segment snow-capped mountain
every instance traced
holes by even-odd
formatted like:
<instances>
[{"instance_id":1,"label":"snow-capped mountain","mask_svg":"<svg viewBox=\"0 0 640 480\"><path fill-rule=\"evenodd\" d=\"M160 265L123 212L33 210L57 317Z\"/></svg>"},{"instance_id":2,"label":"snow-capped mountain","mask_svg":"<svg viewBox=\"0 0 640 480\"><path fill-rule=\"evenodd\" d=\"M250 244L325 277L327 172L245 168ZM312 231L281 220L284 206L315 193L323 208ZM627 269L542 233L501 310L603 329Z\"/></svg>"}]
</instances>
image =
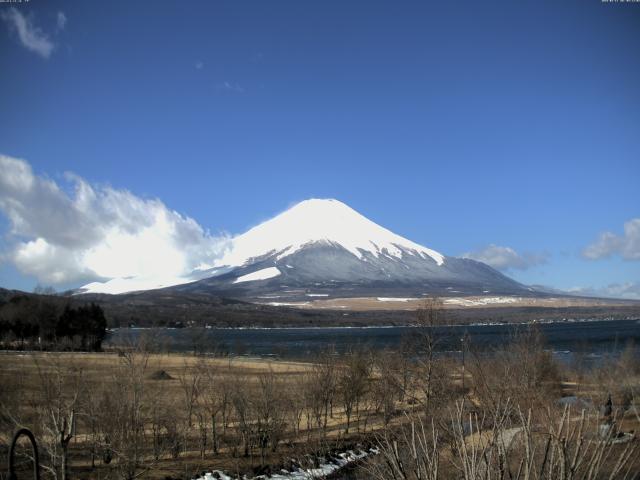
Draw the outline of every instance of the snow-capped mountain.
<instances>
[{"instance_id":1,"label":"snow-capped mountain","mask_svg":"<svg viewBox=\"0 0 640 480\"><path fill-rule=\"evenodd\" d=\"M85 293L123 293L129 291L171 287L173 291L204 292L243 298L294 298L304 296L345 297L399 294L405 295L446 294L523 294L532 291L484 264L473 260L450 257L406 239L376 224L340 201L332 199L311 199L299 203L286 211L232 239L225 253L215 265L182 278L168 279L116 279L104 283L96 282L85 286L81 291Z\"/></svg>"},{"instance_id":2,"label":"snow-capped mountain","mask_svg":"<svg viewBox=\"0 0 640 480\"><path fill-rule=\"evenodd\" d=\"M223 295L250 298L293 298L303 296L367 296L395 294L425 295L430 293L447 294L522 293L530 290L482 263L468 259L449 257L400 236L374 223L340 201L332 199L311 199L299 203L288 210L234 238L228 251L212 269L199 273L201 280L172 288L188 292L216 291Z\"/></svg>"}]
</instances>

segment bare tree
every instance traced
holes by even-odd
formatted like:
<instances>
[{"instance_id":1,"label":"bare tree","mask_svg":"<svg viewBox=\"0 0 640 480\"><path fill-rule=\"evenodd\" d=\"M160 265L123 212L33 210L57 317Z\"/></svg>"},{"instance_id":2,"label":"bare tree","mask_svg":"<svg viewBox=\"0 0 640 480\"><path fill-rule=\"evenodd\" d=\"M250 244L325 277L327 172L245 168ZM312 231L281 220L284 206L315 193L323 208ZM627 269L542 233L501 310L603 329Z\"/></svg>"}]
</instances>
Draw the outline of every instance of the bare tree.
<instances>
[{"instance_id":1,"label":"bare tree","mask_svg":"<svg viewBox=\"0 0 640 480\"><path fill-rule=\"evenodd\" d=\"M416 312L416 323L419 330L416 345L418 364L418 382L421 387L424 411L429 415L434 397L438 395L438 390L442 385L442 381L449 376L442 370L442 365L436 355L436 348L442 340L442 336L438 331L438 327L446 325L447 320L441 299L437 297L427 297L420 308Z\"/></svg>"},{"instance_id":2,"label":"bare tree","mask_svg":"<svg viewBox=\"0 0 640 480\"><path fill-rule=\"evenodd\" d=\"M255 427L261 458L261 465L265 464L267 450L270 445L271 451L275 452L284 432L286 414L285 410L286 402L283 398L284 385L271 369L259 377L258 385L258 389L252 400L253 410L255 417Z\"/></svg>"},{"instance_id":3,"label":"bare tree","mask_svg":"<svg viewBox=\"0 0 640 480\"><path fill-rule=\"evenodd\" d=\"M602 435L598 429L598 419L583 412L575 419L568 407L564 408L560 417L538 425L533 424L531 412L526 413L508 401L493 407L495 411L482 413L469 411L464 401L458 401L450 410L450 428L453 433L453 439L446 457L440 454L446 449L433 422L427 429L420 419L413 417L394 432L387 430L380 435L378 442L381 455L371 463L369 468L374 478L382 480L394 479L411 480L457 478L468 480L493 479L536 480L549 479L566 480L607 478L611 480L629 478L638 445L631 442L618 446L615 441L619 433L611 429ZM495 419L487 426L486 419ZM449 461L443 466L442 457ZM512 421L512 412L518 413ZM448 466L454 470L446 472Z\"/></svg>"},{"instance_id":4,"label":"bare tree","mask_svg":"<svg viewBox=\"0 0 640 480\"><path fill-rule=\"evenodd\" d=\"M119 364L115 371L109 388L104 389L98 410L104 443L105 454L107 458L115 460L114 466L120 477L126 480L131 480L145 474L154 462L147 462L144 456L145 436L145 426L149 423L145 413L150 403L145 381L150 355L145 338L141 338L119 352Z\"/></svg>"},{"instance_id":5,"label":"bare tree","mask_svg":"<svg viewBox=\"0 0 640 480\"><path fill-rule=\"evenodd\" d=\"M402 395L400 386L393 367L393 362L387 359L394 354L387 351L378 353L375 364L377 377L372 387L375 401L375 412L382 413L384 426L387 426L396 412L396 403Z\"/></svg>"},{"instance_id":6,"label":"bare tree","mask_svg":"<svg viewBox=\"0 0 640 480\"><path fill-rule=\"evenodd\" d=\"M182 370L178 378L180 383L182 396L182 405L183 423L182 428L184 453L186 454L189 449L189 437L193 424L193 420L202 382L203 369L197 365L191 368L185 360Z\"/></svg>"},{"instance_id":7,"label":"bare tree","mask_svg":"<svg viewBox=\"0 0 640 480\"><path fill-rule=\"evenodd\" d=\"M360 403L367 387L370 375L370 364L365 353L361 352L356 352L346 355L344 364L337 371L337 389L341 399L346 419L345 434L349 434L349 429L354 409L358 412Z\"/></svg>"},{"instance_id":8,"label":"bare tree","mask_svg":"<svg viewBox=\"0 0 640 480\"><path fill-rule=\"evenodd\" d=\"M329 349L320 354L308 375L306 384L309 403L315 419L317 427L320 427L324 433L327 427L329 415L332 414L333 405L336 389L336 361L334 349Z\"/></svg>"},{"instance_id":9,"label":"bare tree","mask_svg":"<svg viewBox=\"0 0 640 480\"><path fill-rule=\"evenodd\" d=\"M408 423L394 434L390 429L385 429L378 435L379 457L373 462L369 462L367 469L373 478L381 480L437 480L441 478L440 463L440 453L441 447L437 430L433 422L426 428L420 417L410 417Z\"/></svg>"},{"instance_id":10,"label":"bare tree","mask_svg":"<svg viewBox=\"0 0 640 480\"><path fill-rule=\"evenodd\" d=\"M305 394L305 377L301 375L296 375L291 381L287 396L288 410L293 428L293 432L295 436L300 435L302 418L307 410L308 403Z\"/></svg>"},{"instance_id":11,"label":"bare tree","mask_svg":"<svg viewBox=\"0 0 640 480\"><path fill-rule=\"evenodd\" d=\"M68 458L69 444L76 432L76 417L81 404L81 397L84 393L83 370L72 365L64 365L54 357L45 362L34 356L34 360L38 373L40 390L39 415L41 426L41 441L46 447L46 452L51 464L43 466L57 479L66 480L68 473Z\"/></svg>"},{"instance_id":12,"label":"bare tree","mask_svg":"<svg viewBox=\"0 0 640 480\"><path fill-rule=\"evenodd\" d=\"M559 395L560 376L558 367L551 355L544 347L544 340L539 330L533 326L522 330L516 330L508 344L494 350L489 356L472 350L472 359L468 364L471 375L474 395L478 397L480 402L493 410L507 399L527 410L531 407L534 412L544 412L549 400Z\"/></svg>"},{"instance_id":13,"label":"bare tree","mask_svg":"<svg viewBox=\"0 0 640 480\"><path fill-rule=\"evenodd\" d=\"M252 416L250 399L251 393L248 388L248 382L246 378L242 377L235 377L231 393L231 402L234 411L237 427L243 450L243 454L246 458L252 454L252 439L253 433Z\"/></svg>"}]
</instances>

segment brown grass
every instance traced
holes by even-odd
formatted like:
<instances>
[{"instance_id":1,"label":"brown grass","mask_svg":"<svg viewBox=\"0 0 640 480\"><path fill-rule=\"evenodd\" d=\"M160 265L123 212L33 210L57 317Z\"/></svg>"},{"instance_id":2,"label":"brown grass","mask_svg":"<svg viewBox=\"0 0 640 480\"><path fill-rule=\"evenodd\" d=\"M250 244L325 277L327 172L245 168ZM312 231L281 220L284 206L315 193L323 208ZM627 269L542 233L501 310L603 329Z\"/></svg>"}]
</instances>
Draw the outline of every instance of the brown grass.
<instances>
[{"instance_id":1,"label":"brown grass","mask_svg":"<svg viewBox=\"0 0 640 480\"><path fill-rule=\"evenodd\" d=\"M43 352L34 353L0 352L0 383L6 390L0 401L7 401L4 407L14 401L23 402L23 412L15 414L22 426L37 430L37 421L34 411L40 401L39 393L41 375L55 375L56 366L63 365L66 371L82 370L83 381L89 390L98 389L113 381L117 381L116 375L123 359L116 353L89 353ZM146 390L157 389L161 394L164 402L175 405L176 415L181 413L184 393L181 381L190 380L197 368L204 368L221 378L236 379L241 378L250 391L258 385L260 377L267 374L274 374L285 390L298 389L298 380L312 369L314 364L254 358L215 358L181 354L150 354L144 381ZM217 456L209 454L203 460L198 450L192 448L175 459L165 453L146 474L147 478L188 477L197 471L217 469L233 472L251 472L259 463L255 454L250 458L233 455L228 447L223 446ZM91 462L87 453L88 433L82 423L78 423L77 431L71 443L70 464L72 478L103 478L107 469L97 460L97 470L91 469ZM277 453L269 453L269 464L281 464L293 455L304 453L315 446L304 445L310 436L315 436L317 428L312 432L303 430L298 438L292 437L290 432L281 444ZM343 433L345 421L344 412L336 405L322 435L324 447L334 442L356 442L360 436L356 431L356 422L352 420L352 435L346 440ZM17 426L5 421L0 424L0 472L6 472L6 455L8 442ZM377 418L369 418L368 430L382 426L382 422ZM153 380L153 372L164 371L170 379ZM190 437L194 446L198 433L195 427ZM150 427L145 427L145 432L150 433ZM0 402L0 414L3 406ZM303 419L301 426L306 426Z\"/></svg>"}]
</instances>

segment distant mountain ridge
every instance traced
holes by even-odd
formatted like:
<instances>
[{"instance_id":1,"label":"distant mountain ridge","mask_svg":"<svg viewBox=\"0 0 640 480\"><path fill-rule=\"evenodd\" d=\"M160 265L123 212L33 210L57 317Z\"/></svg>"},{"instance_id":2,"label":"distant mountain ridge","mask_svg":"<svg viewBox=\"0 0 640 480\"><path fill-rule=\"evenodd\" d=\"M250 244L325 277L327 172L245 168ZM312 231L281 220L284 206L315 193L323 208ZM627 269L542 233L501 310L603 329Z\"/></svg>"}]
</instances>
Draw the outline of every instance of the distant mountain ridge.
<instances>
[{"instance_id":1,"label":"distant mountain ridge","mask_svg":"<svg viewBox=\"0 0 640 480\"><path fill-rule=\"evenodd\" d=\"M171 286L170 290L178 292L211 293L232 297L255 299L262 297L290 299L305 296L358 296L398 294L415 296L432 294L469 295L498 294L536 295L536 291L517 282L485 264L469 259L449 257L398 235L376 224L340 201L332 199L311 199L299 203L288 210L232 239L230 248L212 268L193 273L197 281ZM93 283L87 292L102 293Z\"/></svg>"}]
</instances>

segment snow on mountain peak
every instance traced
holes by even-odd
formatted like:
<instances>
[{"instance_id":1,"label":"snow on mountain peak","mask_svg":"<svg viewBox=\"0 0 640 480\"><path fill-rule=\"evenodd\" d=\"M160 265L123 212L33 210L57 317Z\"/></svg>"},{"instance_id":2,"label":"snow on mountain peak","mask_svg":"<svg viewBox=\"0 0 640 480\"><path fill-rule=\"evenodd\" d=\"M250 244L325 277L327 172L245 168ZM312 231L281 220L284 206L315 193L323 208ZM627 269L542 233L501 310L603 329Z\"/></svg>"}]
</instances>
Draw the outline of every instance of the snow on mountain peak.
<instances>
[{"instance_id":1,"label":"snow on mountain peak","mask_svg":"<svg viewBox=\"0 0 640 480\"><path fill-rule=\"evenodd\" d=\"M366 251L376 256L385 255L402 259L403 254L418 255L431 258L439 265L444 264L444 256L437 252L410 241L374 223L345 204L335 199L310 199L301 202L286 211L238 236L233 239L231 248L216 265L241 266L247 264L251 259L274 253L278 254L278 259L291 255L305 246L314 243L325 242L341 246L360 259Z\"/></svg>"}]
</instances>

